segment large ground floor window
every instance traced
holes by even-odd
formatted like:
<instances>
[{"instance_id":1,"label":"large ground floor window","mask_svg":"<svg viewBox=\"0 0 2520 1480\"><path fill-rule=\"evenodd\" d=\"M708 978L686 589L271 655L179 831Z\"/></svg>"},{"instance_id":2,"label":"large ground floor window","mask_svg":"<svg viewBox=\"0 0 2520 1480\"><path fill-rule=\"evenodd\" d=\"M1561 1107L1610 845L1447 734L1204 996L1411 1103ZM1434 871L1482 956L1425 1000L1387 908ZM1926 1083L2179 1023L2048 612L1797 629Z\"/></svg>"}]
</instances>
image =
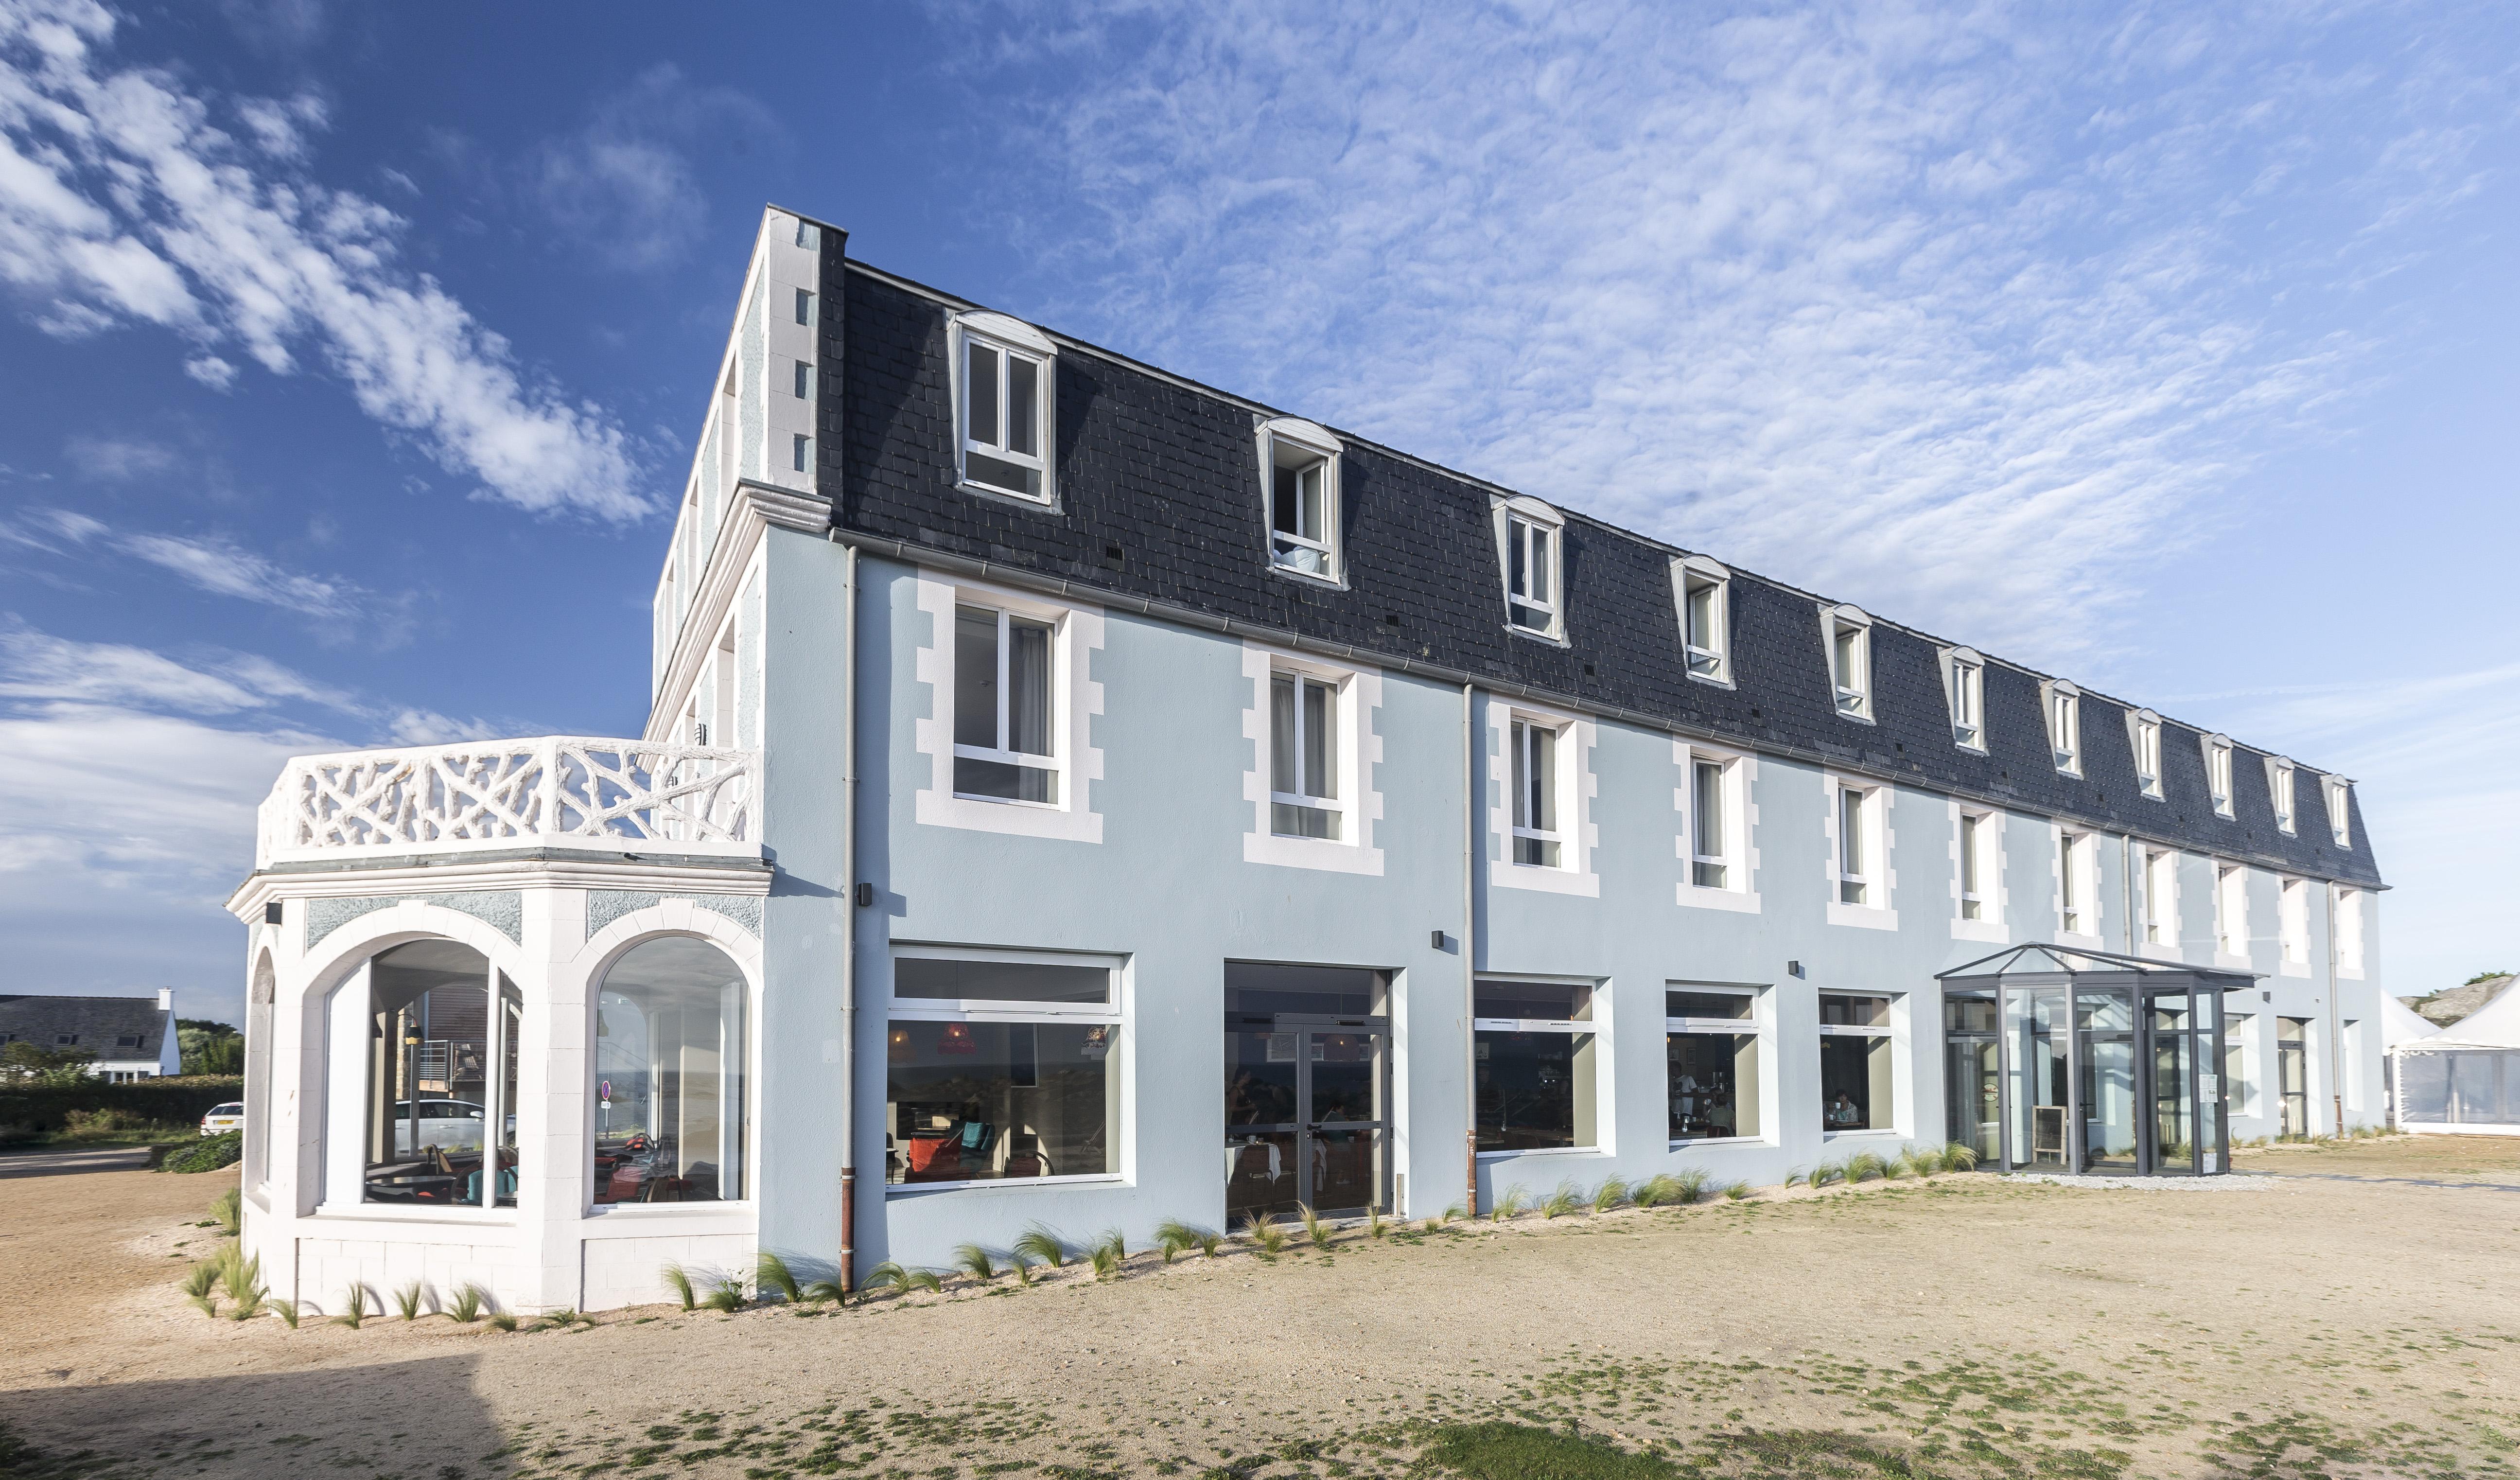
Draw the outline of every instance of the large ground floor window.
<instances>
[{"instance_id":1,"label":"large ground floor window","mask_svg":"<svg viewBox=\"0 0 2520 1480\"><path fill-rule=\"evenodd\" d=\"M1598 1069L1599 1050L1595 989L1591 984L1482 979L1474 987L1476 1146L1481 1152L1585 1147L1598 1144Z\"/></svg>"},{"instance_id":2,"label":"large ground floor window","mask_svg":"<svg viewBox=\"0 0 2520 1480\"><path fill-rule=\"evenodd\" d=\"M1673 986L1666 989L1666 1037L1668 1136L1671 1141L1749 1139L1762 1135L1760 1114L1762 1036L1755 989L1713 986Z\"/></svg>"},{"instance_id":3,"label":"large ground floor window","mask_svg":"<svg viewBox=\"0 0 2520 1480\"><path fill-rule=\"evenodd\" d=\"M1823 1129L1827 1131L1887 1130L1895 1128L1895 1055L1891 1031L1889 996L1821 993L1821 1093Z\"/></svg>"},{"instance_id":4,"label":"large ground floor window","mask_svg":"<svg viewBox=\"0 0 2520 1480\"><path fill-rule=\"evenodd\" d=\"M731 1201L746 1195L747 1150L745 979L737 964L713 944L694 937L660 937L636 945L609 967L597 994L593 1077L595 1135L592 1153L594 1200L601 1203Z\"/></svg>"},{"instance_id":5,"label":"large ground floor window","mask_svg":"<svg viewBox=\"0 0 2520 1480\"><path fill-rule=\"evenodd\" d=\"M362 1009L367 1029L361 1201L453 1206L515 1205L518 1172L517 1048L521 1012L521 994L478 952L453 941L428 938L380 952L365 967Z\"/></svg>"},{"instance_id":6,"label":"large ground floor window","mask_svg":"<svg viewBox=\"0 0 2520 1480\"><path fill-rule=\"evenodd\" d=\"M887 1027L885 1180L892 1185L946 1184L1107 1175L1118 1170L1120 1066L1112 1059L1119 1029L1116 965L1106 960L1037 956L1012 957L944 949L896 953Z\"/></svg>"}]
</instances>

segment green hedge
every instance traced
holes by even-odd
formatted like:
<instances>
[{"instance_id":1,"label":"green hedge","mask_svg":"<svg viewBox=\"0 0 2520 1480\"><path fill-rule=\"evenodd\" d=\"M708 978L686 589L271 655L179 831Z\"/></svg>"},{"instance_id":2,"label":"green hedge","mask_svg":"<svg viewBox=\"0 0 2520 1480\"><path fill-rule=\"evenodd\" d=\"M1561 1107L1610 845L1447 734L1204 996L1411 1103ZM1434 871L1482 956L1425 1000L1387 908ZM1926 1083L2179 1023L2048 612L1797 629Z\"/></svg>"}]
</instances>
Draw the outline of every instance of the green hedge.
<instances>
[{"instance_id":1,"label":"green hedge","mask_svg":"<svg viewBox=\"0 0 2520 1480\"><path fill-rule=\"evenodd\" d=\"M161 1078L124 1083L90 1081L68 1086L30 1086L0 1083L0 1140L56 1132L66 1128L69 1111L117 1109L148 1120L176 1124L197 1123L212 1105L243 1099L243 1079L238 1076L195 1076Z\"/></svg>"},{"instance_id":2,"label":"green hedge","mask_svg":"<svg viewBox=\"0 0 2520 1480\"><path fill-rule=\"evenodd\" d=\"M169 1150L158 1164L158 1170L176 1173L193 1173L212 1171L242 1160L242 1132L227 1132L203 1138Z\"/></svg>"}]
</instances>

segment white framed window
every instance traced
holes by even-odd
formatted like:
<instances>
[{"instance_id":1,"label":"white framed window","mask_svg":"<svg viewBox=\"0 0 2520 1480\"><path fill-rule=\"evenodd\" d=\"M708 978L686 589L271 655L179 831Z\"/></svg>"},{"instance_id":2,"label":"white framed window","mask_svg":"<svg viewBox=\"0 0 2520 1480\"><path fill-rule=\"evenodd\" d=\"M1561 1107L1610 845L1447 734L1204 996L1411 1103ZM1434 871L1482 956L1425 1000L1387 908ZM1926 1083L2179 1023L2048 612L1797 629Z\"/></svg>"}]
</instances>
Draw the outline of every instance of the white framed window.
<instances>
[{"instance_id":1,"label":"white framed window","mask_svg":"<svg viewBox=\"0 0 2520 1480\"><path fill-rule=\"evenodd\" d=\"M811 399L813 391L813 366L808 362L800 360L792 362L793 380L793 396L798 399Z\"/></svg>"},{"instance_id":2,"label":"white framed window","mask_svg":"<svg viewBox=\"0 0 2520 1480\"><path fill-rule=\"evenodd\" d=\"M2217 815L2228 819L2234 816L2232 785L2232 766L2233 744L2228 738L2218 734L2204 736L2201 741L2207 776L2209 795L2213 809Z\"/></svg>"},{"instance_id":3,"label":"white framed window","mask_svg":"<svg viewBox=\"0 0 2520 1480\"><path fill-rule=\"evenodd\" d=\"M1845 777L1828 778L1828 868L1831 884L1828 915L1831 922L1895 927L1895 918L1890 915L1887 820L1888 786Z\"/></svg>"},{"instance_id":4,"label":"white framed window","mask_svg":"<svg viewBox=\"0 0 2520 1480\"><path fill-rule=\"evenodd\" d=\"M1836 711L1843 717L1868 721L1872 717L1871 658L1869 643L1872 619L1859 607L1845 604L1822 608L1822 626Z\"/></svg>"},{"instance_id":5,"label":"white framed window","mask_svg":"<svg viewBox=\"0 0 2520 1480\"><path fill-rule=\"evenodd\" d=\"M1689 842L1692 887L1707 889L1740 889L1747 881L1736 877L1735 856L1739 827L1729 792L1728 760L1710 754L1693 755L1690 764Z\"/></svg>"},{"instance_id":6,"label":"white framed window","mask_svg":"<svg viewBox=\"0 0 2520 1480\"><path fill-rule=\"evenodd\" d=\"M2247 869L2240 865L2218 863L2216 867L2215 903L2215 922L2218 953L2223 957L2245 961L2249 953L2250 936L2248 919Z\"/></svg>"},{"instance_id":7,"label":"white framed window","mask_svg":"<svg viewBox=\"0 0 2520 1480\"><path fill-rule=\"evenodd\" d=\"M1824 1134L1896 1130L1897 1066L1891 995L1825 991L1819 994L1822 1118Z\"/></svg>"},{"instance_id":8,"label":"white framed window","mask_svg":"<svg viewBox=\"0 0 2520 1480\"><path fill-rule=\"evenodd\" d=\"M1984 659L1976 650L1965 647L1949 650L1944 653L1943 676L1955 743L1962 748L1983 751L1987 748L1984 728Z\"/></svg>"},{"instance_id":9,"label":"white framed window","mask_svg":"<svg viewBox=\"0 0 2520 1480\"><path fill-rule=\"evenodd\" d=\"M1326 429L1308 422L1282 418L1264 423L1257 434L1269 522L1270 556L1274 568L1335 582L1343 577L1338 546L1340 442Z\"/></svg>"},{"instance_id":10,"label":"white framed window","mask_svg":"<svg viewBox=\"0 0 2520 1480\"><path fill-rule=\"evenodd\" d=\"M1763 1138L1762 1097L1769 1034L1764 988L1671 981L1665 989L1667 1136L1671 1144L1714 1141L1755 1141Z\"/></svg>"},{"instance_id":11,"label":"white framed window","mask_svg":"<svg viewBox=\"0 0 2520 1480\"><path fill-rule=\"evenodd\" d=\"M2143 941L2151 945L2176 946L2180 941L2177 888L2179 855L2170 849L2146 848L2142 854L2141 872L2143 892Z\"/></svg>"},{"instance_id":12,"label":"white framed window","mask_svg":"<svg viewBox=\"0 0 2520 1480\"><path fill-rule=\"evenodd\" d=\"M1730 685L1729 605L1730 571L1722 564L1700 555L1674 560L1672 569L1684 651L1685 671L1690 679Z\"/></svg>"},{"instance_id":13,"label":"white framed window","mask_svg":"<svg viewBox=\"0 0 2520 1480\"><path fill-rule=\"evenodd\" d=\"M2229 1114L2235 1117L2256 1117L2264 1112L2259 1098L2259 1077L2256 1071L2260 1016L2255 1013L2231 1013L2226 1023L2225 1074L2227 1102Z\"/></svg>"},{"instance_id":14,"label":"white framed window","mask_svg":"<svg viewBox=\"0 0 2520 1480\"><path fill-rule=\"evenodd\" d=\"M2307 880L2285 876L2279 880L2278 911L2278 928L2280 959L2287 974L2306 974L2309 956L2309 920Z\"/></svg>"},{"instance_id":15,"label":"white framed window","mask_svg":"<svg viewBox=\"0 0 2520 1480\"><path fill-rule=\"evenodd\" d=\"M1517 498L1499 504L1497 516L1509 623L1514 629L1561 640L1564 630L1564 604L1562 586L1562 516L1533 499Z\"/></svg>"},{"instance_id":16,"label":"white framed window","mask_svg":"<svg viewBox=\"0 0 2520 1480\"><path fill-rule=\"evenodd\" d=\"M1752 798L1756 758L1674 740L1673 756L1677 774L1673 796L1680 823L1675 845L1682 868L1676 895L1679 905L1757 913L1760 907L1755 890L1755 850L1751 847L1755 809Z\"/></svg>"},{"instance_id":17,"label":"white framed window","mask_svg":"<svg viewBox=\"0 0 2520 1480\"><path fill-rule=\"evenodd\" d=\"M1122 1032L1122 962L1109 957L919 946L895 948L886 1016L885 1183L890 1187L954 1187L993 1183L1107 1179L1121 1174L1116 1148L1124 1143L1124 1065L1116 1055Z\"/></svg>"},{"instance_id":18,"label":"white framed window","mask_svg":"<svg viewBox=\"0 0 2520 1480\"><path fill-rule=\"evenodd\" d=\"M2295 831L2295 791L2294 786L2295 767L2292 761L2282 757L2269 756L2266 761L2269 785L2275 824L2280 831L2288 835Z\"/></svg>"},{"instance_id":19,"label":"white framed window","mask_svg":"<svg viewBox=\"0 0 2520 1480\"><path fill-rule=\"evenodd\" d=\"M953 344L962 482L968 486L1044 504L1053 502L1049 442L1055 376L1055 344L1037 330L1002 315L981 313L961 316L954 323Z\"/></svg>"},{"instance_id":20,"label":"white framed window","mask_svg":"<svg viewBox=\"0 0 2520 1480\"><path fill-rule=\"evenodd\" d=\"M385 1205L465 1217L516 1206L522 1175L545 1173L523 1155L548 1142L518 1089L523 997L512 981L475 948L444 937L425 937L386 948L361 964L328 1000L327 1104L322 1115L325 1206L339 1210ZM706 1163L705 1183L692 1188L692 1200L738 1195L720 1188L740 1171L740 1157L724 1152L714 1133L723 1058L712 1051L689 1078L691 1095L706 1101L707 1138L685 1133L641 1152L650 1166L662 1160L684 1170L687 1146ZM731 1069L741 1084L740 1058Z\"/></svg>"},{"instance_id":21,"label":"white framed window","mask_svg":"<svg viewBox=\"0 0 2520 1480\"><path fill-rule=\"evenodd\" d=\"M2365 969L2364 919L2365 891L2352 888L2340 888L2335 897L2338 968L2340 976L2362 977Z\"/></svg>"},{"instance_id":22,"label":"white framed window","mask_svg":"<svg viewBox=\"0 0 2520 1480\"><path fill-rule=\"evenodd\" d=\"M811 438L806 434L792 434L791 459L792 471L802 472L809 471L810 461Z\"/></svg>"},{"instance_id":23,"label":"white framed window","mask_svg":"<svg viewBox=\"0 0 2520 1480\"><path fill-rule=\"evenodd\" d=\"M2043 704L2054 767L2061 774L2080 777L2082 770L2079 724L2080 690L2068 681L2052 680L2043 685Z\"/></svg>"},{"instance_id":24,"label":"white framed window","mask_svg":"<svg viewBox=\"0 0 2520 1480\"><path fill-rule=\"evenodd\" d=\"M2000 881L2002 814L1962 808L1958 818L1958 913L1961 921L2001 924L2002 918Z\"/></svg>"},{"instance_id":25,"label":"white framed window","mask_svg":"<svg viewBox=\"0 0 2520 1480\"><path fill-rule=\"evenodd\" d=\"M955 673L954 795L964 798L1052 806L1060 805L1062 767L1058 740L1057 630L1053 620L965 602L955 611Z\"/></svg>"},{"instance_id":26,"label":"white framed window","mask_svg":"<svg viewBox=\"0 0 2520 1480\"><path fill-rule=\"evenodd\" d=\"M799 288L794 291L794 321L796 325L810 327L814 321L815 294L810 291Z\"/></svg>"},{"instance_id":27,"label":"white framed window","mask_svg":"<svg viewBox=\"0 0 2520 1480\"><path fill-rule=\"evenodd\" d=\"M1473 983L1475 1146L1481 1156L1540 1150L1586 1149L1599 1145L1606 1060L1600 1044L1608 999L1596 982L1568 979L1479 979Z\"/></svg>"},{"instance_id":28,"label":"white framed window","mask_svg":"<svg viewBox=\"0 0 2520 1480\"><path fill-rule=\"evenodd\" d=\"M2159 714L2147 709L2131 711L2128 717L2129 733L2138 789L2140 795L2161 800L2164 795L2161 759L2162 722Z\"/></svg>"},{"instance_id":29,"label":"white framed window","mask_svg":"<svg viewBox=\"0 0 2520 1480\"><path fill-rule=\"evenodd\" d=\"M1560 793L1559 751L1564 726L1556 721L1517 714L1508 722L1509 779L1511 789L1511 860L1516 866L1555 869L1565 867L1565 841L1561 821L1564 810Z\"/></svg>"},{"instance_id":30,"label":"white framed window","mask_svg":"<svg viewBox=\"0 0 2520 1480\"><path fill-rule=\"evenodd\" d=\"M2091 835L2059 828L2057 831L2057 888L2059 931L2067 935L2093 936L2099 933L2093 862L2093 842Z\"/></svg>"},{"instance_id":31,"label":"white framed window","mask_svg":"<svg viewBox=\"0 0 2520 1480\"><path fill-rule=\"evenodd\" d=\"M1270 736L1271 831L1280 836L1341 840L1346 836L1346 811L1340 780L1344 736L1342 715L1345 705L1341 684L1309 672L1277 671L1271 677Z\"/></svg>"},{"instance_id":32,"label":"white framed window","mask_svg":"<svg viewBox=\"0 0 2520 1480\"><path fill-rule=\"evenodd\" d=\"M2339 849L2351 849L2351 832L2350 779L2330 775L2322 778L2322 793L2333 842Z\"/></svg>"}]
</instances>

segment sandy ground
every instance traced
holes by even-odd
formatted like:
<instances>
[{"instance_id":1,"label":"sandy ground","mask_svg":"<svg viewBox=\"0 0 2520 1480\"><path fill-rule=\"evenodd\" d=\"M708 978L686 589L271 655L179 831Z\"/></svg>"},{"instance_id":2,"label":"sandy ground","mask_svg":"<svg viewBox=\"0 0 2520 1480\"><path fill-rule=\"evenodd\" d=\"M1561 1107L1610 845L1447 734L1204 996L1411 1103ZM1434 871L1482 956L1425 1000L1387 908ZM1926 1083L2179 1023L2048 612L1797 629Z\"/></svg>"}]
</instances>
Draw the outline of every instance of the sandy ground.
<instances>
[{"instance_id":1,"label":"sandy ground","mask_svg":"<svg viewBox=\"0 0 2520 1480\"><path fill-rule=\"evenodd\" d=\"M633 1471L700 1475L1318 1475L1441 1473L1452 1458L1478 1474L2493 1475L2510 1473L2520 1406L2520 1142L2446 1139L2244 1154L2228 1190L2176 1193L2023 1184L1971 1174L1672 1210L1468 1226L1376 1240L1351 1232L1328 1250L1133 1264L1112 1283L1071 1270L1036 1284L800 1311L614 1313L595 1326L507 1333L440 1319L342 1327L204 1320L174 1283L216 1231L192 1227L231 1178L109 1170L14 1177L0 1157L0 1251L12 1295L0 1318L0 1474L456 1477ZM1566 1468L1480 1461L1475 1443L1502 1422L1574 1433Z\"/></svg>"}]
</instances>

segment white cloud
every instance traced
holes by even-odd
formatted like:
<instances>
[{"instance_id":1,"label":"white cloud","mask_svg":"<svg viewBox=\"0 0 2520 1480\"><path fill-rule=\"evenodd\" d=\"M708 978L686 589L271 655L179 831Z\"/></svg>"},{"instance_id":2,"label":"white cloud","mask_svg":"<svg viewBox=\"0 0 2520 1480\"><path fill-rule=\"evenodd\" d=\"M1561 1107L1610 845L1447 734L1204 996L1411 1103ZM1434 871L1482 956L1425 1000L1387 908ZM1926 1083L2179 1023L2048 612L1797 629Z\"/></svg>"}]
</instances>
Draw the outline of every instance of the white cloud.
<instances>
[{"instance_id":1,"label":"white cloud","mask_svg":"<svg viewBox=\"0 0 2520 1480\"><path fill-rule=\"evenodd\" d=\"M218 715L265 707L274 695L252 681L188 666L148 650L122 645L79 643L53 637L14 623L0 627L0 696L88 705L103 704L147 706L191 715Z\"/></svg>"},{"instance_id":2,"label":"white cloud","mask_svg":"<svg viewBox=\"0 0 2520 1480\"><path fill-rule=\"evenodd\" d=\"M294 371L297 351L310 350L348 384L365 414L406 434L447 471L478 477L487 495L524 509L630 521L650 513L631 442L608 415L522 376L509 345L430 279L397 263L399 217L365 197L321 186L298 170L304 132L323 123L320 105L248 100L230 109L255 148L212 123L216 101L153 68L112 69L104 58L117 21L93 0L16 0L0 9L0 279L35 304L37 322L57 335L86 335L133 320L178 330L196 343L189 373L216 386L231 374L207 346L231 341L273 375Z\"/></svg>"},{"instance_id":3,"label":"white cloud","mask_svg":"<svg viewBox=\"0 0 2520 1480\"><path fill-rule=\"evenodd\" d=\"M360 589L347 583L324 580L286 570L266 559L218 537L186 538L152 534L137 534L118 538L117 546L127 553L174 572L204 591L273 605L324 620L346 620L360 614Z\"/></svg>"},{"instance_id":4,"label":"white cloud","mask_svg":"<svg viewBox=\"0 0 2520 1480\"><path fill-rule=\"evenodd\" d=\"M544 143L524 164L526 192L557 226L608 266L648 269L676 261L699 239L709 208L685 147L697 136L780 138L774 116L749 99L729 89L694 87L670 63L652 67L604 102L581 130Z\"/></svg>"},{"instance_id":5,"label":"white cloud","mask_svg":"<svg viewBox=\"0 0 2520 1480\"><path fill-rule=\"evenodd\" d=\"M232 385L238 373L237 367L217 355L202 354L187 359L184 368L189 377L212 389L224 391Z\"/></svg>"}]
</instances>

